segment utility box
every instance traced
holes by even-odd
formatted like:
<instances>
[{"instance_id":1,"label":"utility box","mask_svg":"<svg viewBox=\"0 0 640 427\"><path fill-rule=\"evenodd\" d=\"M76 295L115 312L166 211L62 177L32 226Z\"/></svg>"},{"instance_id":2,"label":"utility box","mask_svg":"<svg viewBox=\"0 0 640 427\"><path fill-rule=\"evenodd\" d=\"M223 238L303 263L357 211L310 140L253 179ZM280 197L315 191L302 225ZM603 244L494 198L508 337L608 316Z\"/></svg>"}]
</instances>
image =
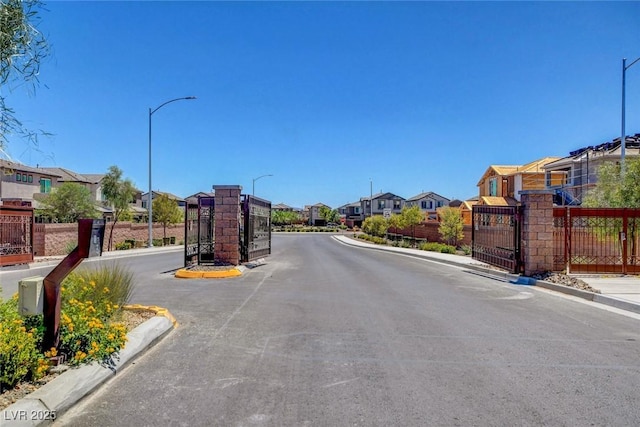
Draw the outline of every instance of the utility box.
<instances>
[{"instance_id":1,"label":"utility box","mask_svg":"<svg viewBox=\"0 0 640 427\"><path fill-rule=\"evenodd\" d=\"M44 294L43 289L43 285L44 277L36 276L23 279L19 283L19 290L18 308L19 314L23 316L36 315L42 315L43 313Z\"/></svg>"}]
</instances>

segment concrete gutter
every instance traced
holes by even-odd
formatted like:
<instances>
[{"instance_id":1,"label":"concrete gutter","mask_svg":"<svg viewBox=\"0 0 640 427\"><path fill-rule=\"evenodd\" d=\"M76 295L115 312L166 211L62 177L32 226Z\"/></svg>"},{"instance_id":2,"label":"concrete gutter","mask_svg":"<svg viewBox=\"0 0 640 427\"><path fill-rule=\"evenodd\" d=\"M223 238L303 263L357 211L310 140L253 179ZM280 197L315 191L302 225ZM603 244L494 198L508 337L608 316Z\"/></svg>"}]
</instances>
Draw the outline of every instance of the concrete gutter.
<instances>
[{"instance_id":1,"label":"concrete gutter","mask_svg":"<svg viewBox=\"0 0 640 427\"><path fill-rule=\"evenodd\" d=\"M49 425L74 405L113 377L122 369L171 332L177 324L174 317L165 309L158 307L148 307L136 305L129 308L148 309L156 312L158 316L151 318L134 329L127 334L127 344L119 353L113 365L100 364L96 362L66 371L34 392L21 399L0 412L0 427L29 426L40 426Z\"/></svg>"}]
</instances>

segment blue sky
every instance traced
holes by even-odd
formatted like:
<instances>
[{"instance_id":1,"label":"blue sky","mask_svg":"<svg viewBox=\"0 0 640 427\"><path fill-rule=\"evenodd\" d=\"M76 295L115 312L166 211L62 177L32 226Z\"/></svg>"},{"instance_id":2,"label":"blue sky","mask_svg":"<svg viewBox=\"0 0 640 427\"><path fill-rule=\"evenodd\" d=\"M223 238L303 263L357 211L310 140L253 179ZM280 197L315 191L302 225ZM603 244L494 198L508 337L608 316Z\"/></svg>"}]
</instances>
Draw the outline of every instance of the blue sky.
<instances>
[{"instance_id":1,"label":"blue sky","mask_svg":"<svg viewBox=\"0 0 640 427\"><path fill-rule=\"evenodd\" d=\"M148 111L173 98L196 95L197 100L174 102L153 114L153 189L185 196L210 189L213 184L239 184L250 194L254 177L271 174L255 182L257 196L299 207L320 202L336 207L369 195L371 179L374 192L388 191L407 198L428 190L450 198L464 199L477 195L476 183L490 164L522 164L547 156L565 156L573 149L605 142L621 135L621 60L640 57L640 2L65 2L47 2L39 27L52 45L52 54L41 67L40 86L33 96L18 87L6 99L27 126L54 133L35 149L13 139L7 149L13 159L31 165L64 167L82 173L102 173L115 164L144 192L148 189ZM640 68L640 64L627 70L627 134L640 133Z\"/></svg>"}]
</instances>

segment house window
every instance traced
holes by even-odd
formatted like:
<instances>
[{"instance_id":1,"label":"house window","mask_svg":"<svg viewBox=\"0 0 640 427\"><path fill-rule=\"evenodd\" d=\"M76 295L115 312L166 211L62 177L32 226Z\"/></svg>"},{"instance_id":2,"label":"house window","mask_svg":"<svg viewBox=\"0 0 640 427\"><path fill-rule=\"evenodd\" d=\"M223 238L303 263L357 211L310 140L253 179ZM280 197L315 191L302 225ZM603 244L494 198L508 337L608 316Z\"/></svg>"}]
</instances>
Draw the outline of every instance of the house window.
<instances>
[{"instance_id":1,"label":"house window","mask_svg":"<svg viewBox=\"0 0 640 427\"><path fill-rule=\"evenodd\" d=\"M33 183L33 175L29 175L28 178L28 183Z\"/></svg>"},{"instance_id":2,"label":"house window","mask_svg":"<svg viewBox=\"0 0 640 427\"><path fill-rule=\"evenodd\" d=\"M360 207L355 207L354 210L354 214L360 214Z\"/></svg>"},{"instance_id":3,"label":"house window","mask_svg":"<svg viewBox=\"0 0 640 427\"><path fill-rule=\"evenodd\" d=\"M50 193L51 191L51 179L45 178L41 178L40 181L40 193Z\"/></svg>"},{"instance_id":4,"label":"house window","mask_svg":"<svg viewBox=\"0 0 640 427\"><path fill-rule=\"evenodd\" d=\"M442 201L438 201L437 203L437 207L441 207L443 206L443 202Z\"/></svg>"},{"instance_id":5,"label":"house window","mask_svg":"<svg viewBox=\"0 0 640 427\"><path fill-rule=\"evenodd\" d=\"M489 196L497 196L497 178L491 178L489 182Z\"/></svg>"},{"instance_id":6,"label":"house window","mask_svg":"<svg viewBox=\"0 0 640 427\"><path fill-rule=\"evenodd\" d=\"M421 201L421 209L427 209L427 201Z\"/></svg>"},{"instance_id":7,"label":"house window","mask_svg":"<svg viewBox=\"0 0 640 427\"><path fill-rule=\"evenodd\" d=\"M385 207L385 200L379 200L378 203L378 208L379 210L383 210Z\"/></svg>"},{"instance_id":8,"label":"house window","mask_svg":"<svg viewBox=\"0 0 640 427\"><path fill-rule=\"evenodd\" d=\"M22 174L22 180L23 182L27 182L27 176L26 174Z\"/></svg>"},{"instance_id":9,"label":"house window","mask_svg":"<svg viewBox=\"0 0 640 427\"><path fill-rule=\"evenodd\" d=\"M16 173L16 181L19 182L21 181L21 175L20 173Z\"/></svg>"},{"instance_id":10,"label":"house window","mask_svg":"<svg viewBox=\"0 0 640 427\"><path fill-rule=\"evenodd\" d=\"M394 200L394 210L399 210L401 205L401 201L399 200Z\"/></svg>"}]
</instances>

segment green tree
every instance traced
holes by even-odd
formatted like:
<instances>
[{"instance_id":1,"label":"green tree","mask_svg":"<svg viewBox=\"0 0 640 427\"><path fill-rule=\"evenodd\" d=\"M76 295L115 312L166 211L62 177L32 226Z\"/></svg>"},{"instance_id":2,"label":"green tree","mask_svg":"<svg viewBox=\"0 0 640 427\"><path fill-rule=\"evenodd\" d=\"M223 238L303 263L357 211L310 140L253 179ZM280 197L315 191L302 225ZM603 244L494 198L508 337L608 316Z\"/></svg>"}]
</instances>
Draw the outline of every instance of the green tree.
<instances>
[{"instance_id":1,"label":"green tree","mask_svg":"<svg viewBox=\"0 0 640 427\"><path fill-rule=\"evenodd\" d=\"M339 221L340 217L339 213L336 209L332 209L329 207L325 206L321 206L319 210L319 214L320 218L324 219L327 223L331 222L335 222L336 223Z\"/></svg>"},{"instance_id":2,"label":"green tree","mask_svg":"<svg viewBox=\"0 0 640 427\"><path fill-rule=\"evenodd\" d=\"M589 191L583 201L582 206L589 207L640 208L640 172L640 158L625 158L625 171L623 175L620 165L613 162L608 162L601 165L598 170L598 179L595 187Z\"/></svg>"},{"instance_id":3,"label":"green tree","mask_svg":"<svg viewBox=\"0 0 640 427\"><path fill-rule=\"evenodd\" d=\"M40 0L0 0L0 88L11 90L25 85L32 94L37 86L41 61L49 54L49 47L43 35L38 31L37 26L40 18L37 12L41 5ZM0 96L0 148L6 145L9 135L14 134L24 137L32 143L37 146L38 134L47 134L41 131L36 132L28 130L17 117L14 111L7 103L6 91L1 91Z\"/></svg>"},{"instance_id":4,"label":"green tree","mask_svg":"<svg viewBox=\"0 0 640 427\"><path fill-rule=\"evenodd\" d=\"M65 182L60 186L52 189L51 193L47 195L45 199L40 202L41 206L38 210L38 215L48 218L55 222L66 223L71 223L75 222L80 218L97 218L99 214L93 202L90 190L80 184L73 182Z\"/></svg>"},{"instance_id":5,"label":"green tree","mask_svg":"<svg viewBox=\"0 0 640 427\"><path fill-rule=\"evenodd\" d=\"M612 208L640 208L640 164L640 157L630 158L626 157L624 174L620 165L613 162L608 162L601 165L598 170L598 179L595 187L587 193L581 204L585 207ZM627 240L630 244L631 259L636 259L638 250L637 243L637 225L636 221L630 221L627 230ZM598 232L602 236L615 236L622 227L621 220L614 220L610 227L600 227Z\"/></svg>"},{"instance_id":6,"label":"green tree","mask_svg":"<svg viewBox=\"0 0 640 427\"><path fill-rule=\"evenodd\" d=\"M123 172L116 166L111 166L108 172L102 180L102 193L107 203L112 207L114 214L114 219L111 223L108 242L108 250L112 249L113 231L116 224L129 210L129 203L132 201L136 191L132 182L128 179L122 179Z\"/></svg>"},{"instance_id":7,"label":"green tree","mask_svg":"<svg viewBox=\"0 0 640 427\"><path fill-rule=\"evenodd\" d=\"M389 226L388 220L382 216L377 215L366 218L362 226L362 230L366 233L373 236L381 237L385 237Z\"/></svg>"},{"instance_id":8,"label":"green tree","mask_svg":"<svg viewBox=\"0 0 640 427\"><path fill-rule=\"evenodd\" d=\"M286 211L272 210L272 225L289 225L300 221L300 215L296 212L290 211Z\"/></svg>"},{"instance_id":9,"label":"green tree","mask_svg":"<svg viewBox=\"0 0 640 427\"><path fill-rule=\"evenodd\" d=\"M405 206L402 210L400 215L403 219L403 223L404 227L410 227L411 229L413 245L415 245L415 226L423 222L424 215L418 206L415 205L410 207Z\"/></svg>"},{"instance_id":10,"label":"green tree","mask_svg":"<svg viewBox=\"0 0 640 427\"><path fill-rule=\"evenodd\" d=\"M450 207L444 207L439 212L441 220L439 228L439 232L445 242L450 245L457 246L458 242L464 237L463 228L463 220L461 212L459 209Z\"/></svg>"},{"instance_id":11,"label":"green tree","mask_svg":"<svg viewBox=\"0 0 640 427\"><path fill-rule=\"evenodd\" d=\"M176 200L171 199L165 194L161 194L153 199L153 221L161 223L163 226L163 237L166 238L166 229L167 225L177 224L183 221L183 213Z\"/></svg>"}]
</instances>

